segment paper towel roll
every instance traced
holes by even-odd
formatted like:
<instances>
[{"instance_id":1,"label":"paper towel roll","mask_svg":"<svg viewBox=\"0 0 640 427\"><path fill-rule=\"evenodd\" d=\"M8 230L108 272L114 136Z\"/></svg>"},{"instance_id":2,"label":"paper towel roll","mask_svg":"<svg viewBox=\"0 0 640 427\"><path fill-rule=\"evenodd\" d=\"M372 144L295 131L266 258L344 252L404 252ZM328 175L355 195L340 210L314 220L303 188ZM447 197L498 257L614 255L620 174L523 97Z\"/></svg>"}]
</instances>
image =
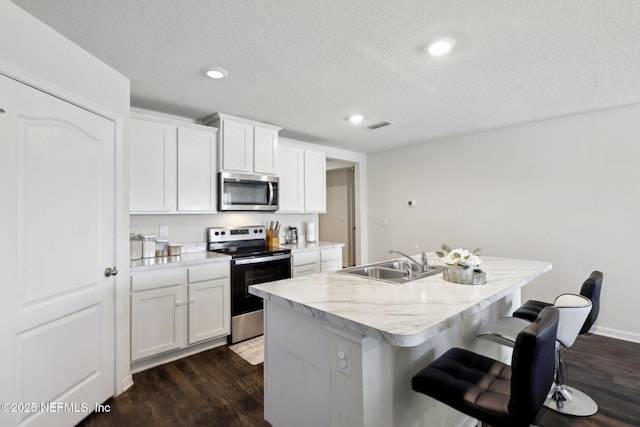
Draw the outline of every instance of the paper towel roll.
<instances>
[{"instance_id":1,"label":"paper towel roll","mask_svg":"<svg viewBox=\"0 0 640 427\"><path fill-rule=\"evenodd\" d=\"M309 222L307 223L306 236L306 241L309 242L315 242L317 238L316 235L316 224L313 222Z\"/></svg>"}]
</instances>

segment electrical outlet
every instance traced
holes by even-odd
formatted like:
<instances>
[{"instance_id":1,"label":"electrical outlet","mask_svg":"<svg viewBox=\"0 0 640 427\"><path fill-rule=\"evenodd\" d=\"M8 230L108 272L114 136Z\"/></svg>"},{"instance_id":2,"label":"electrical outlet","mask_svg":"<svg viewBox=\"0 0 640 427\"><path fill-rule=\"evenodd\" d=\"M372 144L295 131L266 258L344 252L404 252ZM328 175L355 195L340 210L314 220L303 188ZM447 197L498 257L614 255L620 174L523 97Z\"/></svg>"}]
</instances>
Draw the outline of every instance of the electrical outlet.
<instances>
[{"instance_id":1,"label":"electrical outlet","mask_svg":"<svg viewBox=\"0 0 640 427\"><path fill-rule=\"evenodd\" d=\"M161 225L160 227L159 225L159 237L168 237L169 233L168 230L168 226Z\"/></svg>"},{"instance_id":2,"label":"electrical outlet","mask_svg":"<svg viewBox=\"0 0 640 427\"><path fill-rule=\"evenodd\" d=\"M349 346L345 344L337 342L336 345L337 367L338 372L340 372L347 376L351 377L351 350Z\"/></svg>"},{"instance_id":3,"label":"electrical outlet","mask_svg":"<svg viewBox=\"0 0 640 427\"><path fill-rule=\"evenodd\" d=\"M407 206L410 207L415 207L416 205L416 200L408 200L407 202Z\"/></svg>"}]
</instances>

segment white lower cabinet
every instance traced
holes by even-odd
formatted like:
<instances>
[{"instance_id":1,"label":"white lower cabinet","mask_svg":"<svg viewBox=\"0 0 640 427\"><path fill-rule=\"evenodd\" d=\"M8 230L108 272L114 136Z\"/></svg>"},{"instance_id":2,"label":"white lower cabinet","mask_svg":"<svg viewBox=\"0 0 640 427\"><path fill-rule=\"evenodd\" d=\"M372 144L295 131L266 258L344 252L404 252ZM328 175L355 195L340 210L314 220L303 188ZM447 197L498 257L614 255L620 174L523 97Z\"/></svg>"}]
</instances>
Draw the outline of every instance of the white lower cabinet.
<instances>
[{"instance_id":1,"label":"white lower cabinet","mask_svg":"<svg viewBox=\"0 0 640 427\"><path fill-rule=\"evenodd\" d=\"M183 347L186 342L185 328L186 312L186 268L166 270L133 274L131 278L132 287L131 302L131 360L134 361Z\"/></svg>"},{"instance_id":2,"label":"white lower cabinet","mask_svg":"<svg viewBox=\"0 0 640 427\"><path fill-rule=\"evenodd\" d=\"M156 271L133 273L131 277L131 361L133 362L163 353L185 348L193 344L228 335L230 331L230 278L228 261L188 267L169 268Z\"/></svg>"},{"instance_id":3,"label":"white lower cabinet","mask_svg":"<svg viewBox=\"0 0 640 427\"><path fill-rule=\"evenodd\" d=\"M328 272L337 271L342 269L342 248L330 248L326 249L321 249L320 252L321 272Z\"/></svg>"},{"instance_id":4,"label":"white lower cabinet","mask_svg":"<svg viewBox=\"0 0 640 427\"><path fill-rule=\"evenodd\" d=\"M322 248L316 249L292 252L292 277L299 277L312 274L337 271L342 268L342 250L340 247L332 248Z\"/></svg>"},{"instance_id":5,"label":"white lower cabinet","mask_svg":"<svg viewBox=\"0 0 640 427\"><path fill-rule=\"evenodd\" d=\"M189 301L189 324L188 343L192 344L224 335L228 335L230 331L230 296L229 267L227 263L217 263L208 265L193 267L189 267L189 283L188 287Z\"/></svg>"}]
</instances>

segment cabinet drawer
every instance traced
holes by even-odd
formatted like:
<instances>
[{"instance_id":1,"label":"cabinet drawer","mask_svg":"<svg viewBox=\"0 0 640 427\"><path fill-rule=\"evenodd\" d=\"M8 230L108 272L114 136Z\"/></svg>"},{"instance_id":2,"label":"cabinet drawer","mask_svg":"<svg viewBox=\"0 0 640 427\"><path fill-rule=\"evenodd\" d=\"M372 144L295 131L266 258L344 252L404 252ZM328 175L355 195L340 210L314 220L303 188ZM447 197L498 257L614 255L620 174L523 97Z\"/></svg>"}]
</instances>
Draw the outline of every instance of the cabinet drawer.
<instances>
[{"instance_id":1,"label":"cabinet drawer","mask_svg":"<svg viewBox=\"0 0 640 427\"><path fill-rule=\"evenodd\" d=\"M187 275L186 268L173 268L171 269L164 269L157 271L135 273L131 275L131 288L132 292L140 291L157 288L183 284L186 283Z\"/></svg>"},{"instance_id":2,"label":"cabinet drawer","mask_svg":"<svg viewBox=\"0 0 640 427\"><path fill-rule=\"evenodd\" d=\"M342 249L340 248L331 248L329 249L322 249L320 252L320 258L321 262L340 260L342 259Z\"/></svg>"},{"instance_id":3,"label":"cabinet drawer","mask_svg":"<svg viewBox=\"0 0 640 427\"><path fill-rule=\"evenodd\" d=\"M306 252L296 253L292 258L292 265L297 266L311 264L318 263L320 259L319 251L308 251Z\"/></svg>"},{"instance_id":4,"label":"cabinet drawer","mask_svg":"<svg viewBox=\"0 0 640 427\"><path fill-rule=\"evenodd\" d=\"M326 261L321 263L321 272L331 272L338 271L342 269L342 261L340 260L332 260L330 261Z\"/></svg>"},{"instance_id":5,"label":"cabinet drawer","mask_svg":"<svg viewBox=\"0 0 640 427\"><path fill-rule=\"evenodd\" d=\"M210 264L188 267L188 282L191 283L206 281L230 276L230 271L229 262L216 262Z\"/></svg>"}]
</instances>

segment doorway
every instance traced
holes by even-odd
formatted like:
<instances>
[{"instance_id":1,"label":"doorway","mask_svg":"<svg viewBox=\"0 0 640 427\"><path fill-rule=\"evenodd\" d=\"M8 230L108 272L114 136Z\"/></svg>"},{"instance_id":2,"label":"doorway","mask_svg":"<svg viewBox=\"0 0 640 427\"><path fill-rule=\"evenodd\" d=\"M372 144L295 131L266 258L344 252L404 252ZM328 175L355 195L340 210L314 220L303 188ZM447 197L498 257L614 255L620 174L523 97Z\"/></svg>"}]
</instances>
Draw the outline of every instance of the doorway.
<instances>
[{"instance_id":1,"label":"doorway","mask_svg":"<svg viewBox=\"0 0 640 427\"><path fill-rule=\"evenodd\" d=\"M356 231L355 214L355 184L354 163L328 158L326 164L326 213L319 215L319 236L322 241L343 243L342 266L347 267L354 266L356 262L356 243L355 235Z\"/></svg>"}]
</instances>

